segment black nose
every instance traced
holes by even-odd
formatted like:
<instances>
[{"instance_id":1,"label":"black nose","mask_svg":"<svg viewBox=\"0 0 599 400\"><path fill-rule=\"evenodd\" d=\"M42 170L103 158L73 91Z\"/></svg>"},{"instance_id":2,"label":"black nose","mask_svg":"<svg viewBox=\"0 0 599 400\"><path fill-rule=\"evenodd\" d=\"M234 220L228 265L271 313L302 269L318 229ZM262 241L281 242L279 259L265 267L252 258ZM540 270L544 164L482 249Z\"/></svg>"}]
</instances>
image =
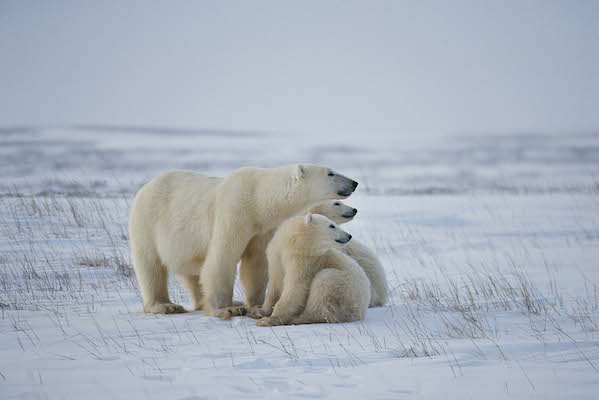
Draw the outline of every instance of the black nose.
<instances>
[{"instance_id":1,"label":"black nose","mask_svg":"<svg viewBox=\"0 0 599 400\"><path fill-rule=\"evenodd\" d=\"M358 211L355 207L353 210L354 215L356 215Z\"/></svg>"},{"instance_id":2,"label":"black nose","mask_svg":"<svg viewBox=\"0 0 599 400\"><path fill-rule=\"evenodd\" d=\"M352 238L352 236L350 233L348 236L348 240L349 242Z\"/></svg>"},{"instance_id":3,"label":"black nose","mask_svg":"<svg viewBox=\"0 0 599 400\"><path fill-rule=\"evenodd\" d=\"M352 180L352 186L354 190L355 190L358 185L358 182Z\"/></svg>"}]
</instances>

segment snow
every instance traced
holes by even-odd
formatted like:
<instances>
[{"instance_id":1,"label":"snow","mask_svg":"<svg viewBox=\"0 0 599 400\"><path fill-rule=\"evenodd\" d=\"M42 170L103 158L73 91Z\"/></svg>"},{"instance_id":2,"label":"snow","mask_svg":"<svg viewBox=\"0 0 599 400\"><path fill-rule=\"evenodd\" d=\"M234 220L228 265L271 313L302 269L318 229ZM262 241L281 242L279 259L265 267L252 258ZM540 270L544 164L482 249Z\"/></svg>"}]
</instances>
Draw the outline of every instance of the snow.
<instances>
[{"instance_id":1,"label":"snow","mask_svg":"<svg viewBox=\"0 0 599 400\"><path fill-rule=\"evenodd\" d=\"M348 143L338 136L294 140L289 136L267 132L178 130L100 126L44 126L0 131L0 398L313 398L543 398L595 398L599 387L599 185L599 135L456 136L436 139L371 137ZM361 182L358 191L345 202L359 209L356 219L345 227L351 234L375 249L385 267L392 291L390 305L369 310L364 322L261 328L246 316L223 321L195 312L172 316L143 314L137 284L130 265L127 225L130 202L140 185L166 168L191 168L222 176L243 165L275 166L299 161L325 164ZM169 285L173 300L190 307L192 301L173 278ZM237 284L235 298L244 299L241 287Z\"/></svg>"}]
</instances>

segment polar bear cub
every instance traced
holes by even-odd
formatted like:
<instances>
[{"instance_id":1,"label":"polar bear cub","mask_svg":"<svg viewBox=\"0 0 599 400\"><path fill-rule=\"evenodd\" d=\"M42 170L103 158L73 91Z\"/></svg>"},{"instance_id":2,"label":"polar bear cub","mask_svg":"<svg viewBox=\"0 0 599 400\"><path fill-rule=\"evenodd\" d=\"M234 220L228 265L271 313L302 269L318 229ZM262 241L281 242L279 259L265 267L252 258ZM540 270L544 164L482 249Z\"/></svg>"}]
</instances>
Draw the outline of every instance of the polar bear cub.
<instances>
[{"instance_id":1,"label":"polar bear cub","mask_svg":"<svg viewBox=\"0 0 599 400\"><path fill-rule=\"evenodd\" d=\"M269 289L262 310L264 316L256 325L263 326L333 322L348 322L364 319L370 300L370 284L362 268L352 259L338 250L351 240L351 235L339 228L336 223L324 216L310 213L305 216L292 217L281 224L267 248L267 255L269 267Z\"/></svg>"},{"instance_id":2,"label":"polar bear cub","mask_svg":"<svg viewBox=\"0 0 599 400\"><path fill-rule=\"evenodd\" d=\"M371 288L371 297L369 307L378 307L388 303L388 285L384 270L379 260L374 252L365 245L354 238L339 250L354 259L363 269L370 282ZM340 201L337 200L333 201L327 201L316 204L308 209L309 212L323 215L340 225L351 221L357 213L357 209L350 207Z\"/></svg>"},{"instance_id":3,"label":"polar bear cub","mask_svg":"<svg viewBox=\"0 0 599 400\"><path fill-rule=\"evenodd\" d=\"M324 201L311 206L305 211L309 213L323 215L339 225L351 221L357 214L358 210L349 206L338 200L331 200L327 201Z\"/></svg>"}]
</instances>

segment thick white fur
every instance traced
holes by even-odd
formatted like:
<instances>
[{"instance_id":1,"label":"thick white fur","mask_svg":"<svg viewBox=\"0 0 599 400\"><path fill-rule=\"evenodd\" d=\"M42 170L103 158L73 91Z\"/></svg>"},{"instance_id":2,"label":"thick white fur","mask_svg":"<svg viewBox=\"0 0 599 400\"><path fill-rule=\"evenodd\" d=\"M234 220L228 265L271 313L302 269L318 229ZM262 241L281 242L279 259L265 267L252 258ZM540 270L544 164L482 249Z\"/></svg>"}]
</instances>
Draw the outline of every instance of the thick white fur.
<instances>
[{"instance_id":1,"label":"thick white fur","mask_svg":"<svg viewBox=\"0 0 599 400\"><path fill-rule=\"evenodd\" d=\"M378 307L388 303L388 286L385 272L378 258L374 252L358 240L354 238L339 250L354 259L364 271L370 282L371 294L369 307ZM357 213L357 209L351 207L339 200L327 200L308 207L307 212L314 214L318 214L323 215L339 225L349 222L354 218ZM248 312L248 316L255 318L259 318L263 315L261 305L252 307ZM273 229L269 234L262 236L261 244L265 249L277 229ZM268 280L268 276L264 274L261 279ZM266 282L262 285L266 288Z\"/></svg>"},{"instance_id":2,"label":"thick white fur","mask_svg":"<svg viewBox=\"0 0 599 400\"><path fill-rule=\"evenodd\" d=\"M340 224L351 221L356 214L357 210L346 205L338 200L329 200L317 203L306 210L303 210L296 215L305 215L307 211L310 213L324 215L336 223ZM251 240L249 247L251 250L251 254L260 255L265 258L266 256L266 249L269 243L276 232L276 228ZM264 268L256 271L251 271L248 273L259 274L258 276L254 276L251 280L260 291L260 296L254 296L263 299L265 294L268 281L268 269ZM259 310L262 305L262 301L258 302L248 302L248 304L254 311ZM250 269L242 269L241 273L242 283L244 280L244 272Z\"/></svg>"},{"instance_id":3,"label":"thick white fur","mask_svg":"<svg viewBox=\"0 0 599 400\"><path fill-rule=\"evenodd\" d=\"M340 250L345 254L352 258L364 271L370 282L371 293L369 307L377 307L382 306L388 302L388 286L386 276L383 268L375 253L362 243L353 238L345 247Z\"/></svg>"},{"instance_id":4,"label":"thick white fur","mask_svg":"<svg viewBox=\"0 0 599 400\"><path fill-rule=\"evenodd\" d=\"M257 323L261 326L334 322L348 322L364 319L370 301L370 287L368 279L360 266L349 257L338 250L351 239L350 235L325 216L309 214L290 218L278 228L267 249L267 255L269 267L269 289L262 310L264 317Z\"/></svg>"},{"instance_id":5,"label":"thick white fur","mask_svg":"<svg viewBox=\"0 0 599 400\"><path fill-rule=\"evenodd\" d=\"M355 189L357 183L324 167L312 165L292 165L273 169L241 168L225 178L210 177L189 171L173 171L160 175L142 187L134 199L130 220L130 241L135 271L140 287L146 312L153 313L183 312L184 308L170 301L167 286L168 274L177 274L193 296L196 309L204 308L207 313L222 317L230 316L233 288L238 263L241 258L241 277L249 305L262 303L265 291L267 263L264 251L269 232L290 216L295 215L310 205L324 200L345 198Z\"/></svg>"},{"instance_id":6,"label":"thick white fur","mask_svg":"<svg viewBox=\"0 0 599 400\"><path fill-rule=\"evenodd\" d=\"M374 252L362 243L354 238L339 250L354 259L363 269L370 282L371 292L371 298L369 307L376 307L384 305L388 302L388 286L385 272L378 258ZM351 221L357 213L356 209L349 206L338 200L331 200L319 203L308 208L308 212L323 215L340 225Z\"/></svg>"}]
</instances>

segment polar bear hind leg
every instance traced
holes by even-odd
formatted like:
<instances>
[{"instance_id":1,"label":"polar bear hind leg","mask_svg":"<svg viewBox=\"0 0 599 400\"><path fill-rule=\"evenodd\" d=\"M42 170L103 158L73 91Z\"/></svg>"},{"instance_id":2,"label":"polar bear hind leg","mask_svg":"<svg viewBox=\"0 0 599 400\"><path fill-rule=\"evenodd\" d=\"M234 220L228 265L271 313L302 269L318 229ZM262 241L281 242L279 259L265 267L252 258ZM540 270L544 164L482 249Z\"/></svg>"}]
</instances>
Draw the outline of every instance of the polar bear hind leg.
<instances>
[{"instance_id":1,"label":"polar bear hind leg","mask_svg":"<svg viewBox=\"0 0 599 400\"><path fill-rule=\"evenodd\" d=\"M190 294L194 303L194 310L198 311L203 309L203 297L199 275L178 275L178 277L182 284L183 284Z\"/></svg>"},{"instance_id":2,"label":"polar bear hind leg","mask_svg":"<svg viewBox=\"0 0 599 400\"><path fill-rule=\"evenodd\" d=\"M139 252L134 252L134 265L137 278L139 283L144 305L144 311L147 313L164 314L175 313L182 313L186 311L182 306L171 302L168 293L168 274L166 269L162 264L156 254L150 253L139 254Z\"/></svg>"},{"instance_id":3,"label":"polar bear hind leg","mask_svg":"<svg viewBox=\"0 0 599 400\"><path fill-rule=\"evenodd\" d=\"M348 272L331 268L327 268L320 271L313 280L310 289L310 293L305 308L301 314L293 319L292 324L329 323L338 323L358 321L364 318L369 298L365 298L361 300L357 298L361 292L369 296L369 290L359 291L347 280ZM361 310L360 304L365 309ZM364 283L366 279L364 275Z\"/></svg>"}]
</instances>

